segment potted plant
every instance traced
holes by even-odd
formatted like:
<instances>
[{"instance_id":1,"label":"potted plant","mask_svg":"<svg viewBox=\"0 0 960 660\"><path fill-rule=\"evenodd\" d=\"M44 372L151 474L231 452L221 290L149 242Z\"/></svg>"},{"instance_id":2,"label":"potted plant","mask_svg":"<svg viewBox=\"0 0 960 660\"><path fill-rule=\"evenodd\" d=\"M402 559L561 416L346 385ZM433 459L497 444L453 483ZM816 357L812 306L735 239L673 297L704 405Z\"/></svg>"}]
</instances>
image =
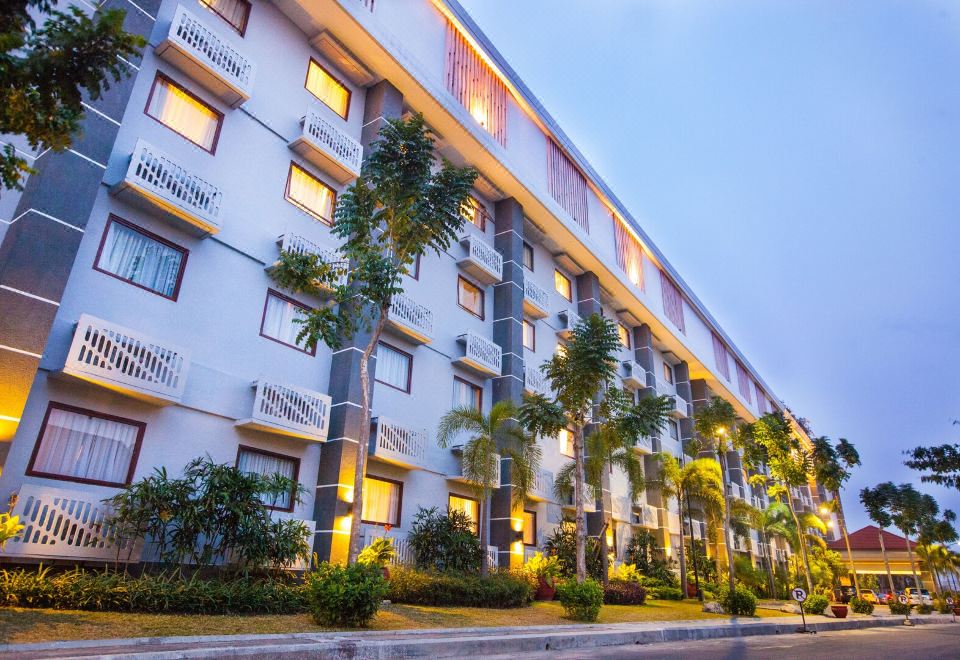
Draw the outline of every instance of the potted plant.
<instances>
[{"instance_id":1,"label":"potted plant","mask_svg":"<svg viewBox=\"0 0 960 660\"><path fill-rule=\"evenodd\" d=\"M834 603L830 606L832 612L836 618L846 618L848 613L848 605L840 603Z\"/></svg>"},{"instance_id":2,"label":"potted plant","mask_svg":"<svg viewBox=\"0 0 960 660\"><path fill-rule=\"evenodd\" d=\"M556 592L556 579L560 573L560 566L558 557L554 556L545 557L542 553L538 552L527 562L525 567L529 574L536 578L538 584L535 596L536 600L542 600L546 601L553 600Z\"/></svg>"},{"instance_id":3,"label":"potted plant","mask_svg":"<svg viewBox=\"0 0 960 660\"><path fill-rule=\"evenodd\" d=\"M393 539L388 537L381 537L374 540L367 548L363 549L358 557L357 562L360 563L374 565L380 567L383 573L384 579L389 579L390 575L387 565L395 557L395 550L393 544Z\"/></svg>"}]
</instances>

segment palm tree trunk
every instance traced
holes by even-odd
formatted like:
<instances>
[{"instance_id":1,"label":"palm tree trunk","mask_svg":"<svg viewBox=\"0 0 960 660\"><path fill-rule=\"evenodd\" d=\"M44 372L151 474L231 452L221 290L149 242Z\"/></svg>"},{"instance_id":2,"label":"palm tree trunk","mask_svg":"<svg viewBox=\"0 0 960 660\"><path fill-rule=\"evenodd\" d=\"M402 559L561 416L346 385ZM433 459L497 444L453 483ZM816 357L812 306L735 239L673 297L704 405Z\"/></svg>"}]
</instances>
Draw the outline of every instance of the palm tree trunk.
<instances>
[{"instance_id":1,"label":"palm tree trunk","mask_svg":"<svg viewBox=\"0 0 960 660\"><path fill-rule=\"evenodd\" d=\"M479 505L480 509L479 513L479 541L482 549L480 572L482 577L486 577L489 572L488 541L488 516L490 497L489 491L485 488Z\"/></svg>"},{"instance_id":2,"label":"palm tree trunk","mask_svg":"<svg viewBox=\"0 0 960 660\"><path fill-rule=\"evenodd\" d=\"M896 592L893 581L888 558L885 547L882 534L884 530L880 529L878 532L878 536L887 574L890 594L894 596Z\"/></svg>"},{"instance_id":3,"label":"palm tree trunk","mask_svg":"<svg viewBox=\"0 0 960 660\"><path fill-rule=\"evenodd\" d=\"M806 542L804 530L801 528L799 519L792 504L792 500L789 491L786 496L787 504L792 516L797 529L798 540L804 565L806 581L808 589L808 593L813 594L813 589L808 556L806 548Z\"/></svg>"},{"instance_id":4,"label":"palm tree trunk","mask_svg":"<svg viewBox=\"0 0 960 660\"><path fill-rule=\"evenodd\" d=\"M585 551L586 553L586 530L583 501L585 476L584 469L584 450L583 425L576 425L574 432L574 447L575 463L574 486L575 510L576 560L576 575L578 583L582 583L587 578Z\"/></svg>"},{"instance_id":5,"label":"palm tree trunk","mask_svg":"<svg viewBox=\"0 0 960 660\"><path fill-rule=\"evenodd\" d=\"M681 588L684 598L687 598L687 573L685 553L685 536L683 527L682 514L683 510L682 501L682 494L678 490L677 497L680 525L680 539L679 554L680 574ZM692 524L691 526L691 534L692 532Z\"/></svg>"},{"instance_id":6,"label":"palm tree trunk","mask_svg":"<svg viewBox=\"0 0 960 660\"><path fill-rule=\"evenodd\" d=\"M355 468L353 492L353 515L351 521L350 535L348 551L348 564L355 562L361 550L361 528L363 484L369 447L371 398L369 371L369 360L378 343L391 306L387 304L380 309L380 313L367 346L361 356L360 363L361 398L361 425L359 431Z\"/></svg>"},{"instance_id":7,"label":"palm tree trunk","mask_svg":"<svg viewBox=\"0 0 960 660\"><path fill-rule=\"evenodd\" d=\"M694 576L696 591L698 599L702 601L704 597L700 588L699 578L698 563L697 558L698 554L695 548L696 537L692 523L692 518L690 502L690 498L688 495L687 500L687 516L691 531L691 558ZM704 543L704 555L706 552L706 543Z\"/></svg>"},{"instance_id":8,"label":"palm tree trunk","mask_svg":"<svg viewBox=\"0 0 960 660\"><path fill-rule=\"evenodd\" d=\"M904 536L906 540L907 549L914 581L914 588L917 589L923 588L917 573L909 536L905 531Z\"/></svg>"},{"instance_id":9,"label":"palm tree trunk","mask_svg":"<svg viewBox=\"0 0 960 660\"><path fill-rule=\"evenodd\" d=\"M837 503L838 521L843 536L845 541L850 569L854 585L856 597L860 598L860 591L853 555L845 522L845 518L839 492L835 491L833 494Z\"/></svg>"},{"instance_id":10,"label":"palm tree trunk","mask_svg":"<svg viewBox=\"0 0 960 660\"><path fill-rule=\"evenodd\" d=\"M728 493L727 484L727 459L725 451L718 451L721 469L721 480L723 484L723 491L725 504L723 522L723 538L727 556L729 589L731 593L735 591L735 573L730 530L730 526L731 517L730 512L731 498Z\"/></svg>"},{"instance_id":11,"label":"palm tree trunk","mask_svg":"<svg viewBox=\"0 0 960 660\"><path fill-rule=\"evenodd\" d=\"M771 599L776 598L776 582L773 567L773 559L774 555L773 550L773 545L771 539L764 530L760 530L761 540L766 546L768 554L766 560L768 571L768 576L770 583L771 594L770 595Z\"/></svg>"}]
</instances>

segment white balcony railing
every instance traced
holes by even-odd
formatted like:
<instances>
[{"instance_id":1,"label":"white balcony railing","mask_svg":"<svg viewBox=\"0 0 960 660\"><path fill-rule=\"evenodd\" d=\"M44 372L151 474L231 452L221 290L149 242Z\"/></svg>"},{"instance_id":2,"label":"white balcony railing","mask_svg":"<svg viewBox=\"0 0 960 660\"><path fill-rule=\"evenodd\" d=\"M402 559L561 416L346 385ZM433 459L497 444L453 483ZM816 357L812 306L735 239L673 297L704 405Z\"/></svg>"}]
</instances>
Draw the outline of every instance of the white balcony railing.
<instances>
[{"instance_id":1,"label":"white balcony railing","mask_svg":"<svg viewBox=\"0 0 960 660\"><path fill-rule=\"evenodd\" d=\"M281 236L276 240L280 252L286 252L300 255L309 254L314 254L318 256L320 261L324 263L334 265L338 271L336 279L321 286L324 290L331 290L346 283L347 277L346 267L347 262L343 260L342 256L337 250L321 246L299 235L290 233ZM267 266L266 270L270 271L278 265L278 261Z\"/></svg>"},{"instance_id":2,"label":"white balcony railing","mask_svg":"<svg viewBox=\"0 0 960 660\"><path fill-rule=\"evenodd\" d=\"M457 463L456 473L447 475L447 478L451 480L469 484L474 484L464 476L462 466L462 459L463 445L455 445L450 448L455 456ZM499 488L501 484L501 457L496 455L493 480L493 488Z\"/></svg>"},{"instance_id":3,"label":"white balcony railing","mask_svg":"<svg viewBox=\"0 0 960 660\"><path fill-rule=\"evenodd\" d=\"M135 398L163 405L180 402L183 396L190 360L189 351L173 344L83 313L79 319L62 373L118 391Z\"/></svg>"},{"instance_id":4,"label":"white balcony railing","mask_svg":"<svg viewBox=\"0 0 960 660\"><path fill-rule=\"evenodd\" d=\"M641 436L636 439L636 441L633 447L634 451L643 454L653 454L653 445L651 437Z\"/></svg>"},{"instance_id":5,"label":"white balcony railing","mask_svg":"<svg viewBox=\"0 0 960 660\"><path fill-rule=\"evenodd\" d=\"M633 523L648 528L657 528L659 523L658 509L654 506L647 504L639 506L635 508Z\"/></svg>"},{"instance_id":6,"label":"white balcony railing","mask_svg":"<svg viewBox=\"0 0 960 660\"><path fill-rule=\"evenodd\" d=\"M532 491L529 495L530 500L543 501L550 501L553 495L554 476L552 472L543 469L539 469L535 475Z\"/></svg>"},{"instance_id":7,"label":"white balcony railing","mask_svg":"<svg viewBox=\"0 0 960 660\"><path fill-rule=\"evenodd\" d=\"M585 512L596 512L596 502L591 488L585 486L583 496L583 508ZM561 504L562 508L571 509L575 509L575 502L572 490L571 493L565 498Z\"/></svg>"},{"instance_id":8,"label":"white balcony railing","mask_svg":"<svg viewBox=\"0 0 960 660\"><path fill-rule=\"evenodd\" d=\"M322 442L327 439L331 406L331 399L328 395L304 388L276 382L262 378L253 382L256 392L251 417L239 420L234 425L272 433Z\"/></svg>"},{"instance_id":9,"label":"white balcony railing","mask_svg":"<svg viewBox=\"0 0 960 660\"><path fill-rule=\"evenodd\" d=\"M413 565L415 562L415 557L413 549L405 535L391 533L385 532L383 528L377 527L366 526L363 531L362 542L363 547L365 548L372 544L376 539L383 538L389 538L393 545L394 551L394 555L391 563L398 565Z\"/></svg>"},{"instance_id":10,"label":"white balcony railing","mask_svg":"<svg viewBox=\"0 0 960 660\"><path fill-rule=\"evenodd\" d=\"M321 115L319 109L309 108L301 120L301 132L287 146L332 176L340 183L344 183L360 175L363 151L360 143Z\"/></svg>"},{"instance_id":11,"label":"white balcony railing","mask_svg":"<svg viewBox=\"0 0 960 660\"><path fill-rule=\"evenodd\" d=\"M252 93L255 67L251 60L242 54L196 16L182 6L178 6L165 39L155 48L155 53L189 75L232 107L236 107L248 100Z\"/></svg>"},{"instance_id":12,"label":"white balcony railing","mask_svg":"<svg viewBox=\"0 0 960 660\"><path fill-rule=\"evenodd\" d=\"M497 546L489 545L487 547L488 567L495 569L499 567L499 549Z\"/></svg>"},{"instance_id":13,"label":"white balcony railing","mask_svg":"<svg viewBox=\"0 0 960 660\"><path fill-rule=\"evenodd\" d=\"M464 352L462 356L454 358L453 362L469 368L481 375L491 377L502 375L502 348L492 341L481 336L471 331L459 336L457 340L463 347Z\"/></svg>"},{"instance_id":14,"label":"white balcony railing","mask_svg":"<svg viewBox=\"0 0 960 660\"><path fill-rule=\"evenodd\" d=\"M391 419L381 416L373 418L373 430L370 441L370 456L382 461L410 469L420 469L425 466L426 456L427 432L422 429L411 428Z\"/></svg>"},{"instance_id":15,"label":"white balcony railing","mask_svg":"<svg viewBox=\"0 0 960 660\"><path fill-rule=\"evenodd\" d=\"M416 302L408 296L403 294L394 294L387 321L387 327L415 343L428 343L432 341L434 329L434 316L432 311L427 307Z\"/></svg>"},{"instance_id":16,"label":"white balcony railing","mask_svg":"<svg viewBox=\"0 0 960 660\"><path fill-rule=\"evenodd\" d=\"M470 233L461 238L460 242L464 249L464 256L458 261L458 265L480 283L486 285L493 284L501 281L503 272L503 261L502 256L492 245L473 233Z\"/></svg>"},{"instance_id":17,"label":"white balcony railing","mask_svg":"<svg viewBox=\"0 0 960 660\"><path fill-rule=\"evenodd\" d=\"M144 202L153 209L160 211L164 218L185 223L190 231L201 234L216 234L221 228L219 217L223 194L222 189L183 167L174 159L143 140L137 140L124 178L110 189L112 193L135 203Z\"/></svg>"},{"instance_id":18,"label":"white balcony railing","mask_svg":"<svg viewBox=\"0 0 960 660\"><path fill-rule=\"evenodd\" d=\"M630 522L633 511L633 505L629 497L623 496L615 496L611 498L611 515L616 520L626 522Z\"/></svg>"},{"instance_id":19,"label":"white balcony railing","mask_svg":"<svg viewBox=\"0 0 960 660\"><path fill-rule=\"evenodd\" d=\"M672 395L673 408L669 412L674 418L686 418L688 415L688 406L687 401L678 395Z\"/></svg>"},{"instance_id":20,"label":"white balcony railing","mask_svg":"<svg viewBox=\"0 0 960 660\"><path fill-rule=\"evenodd\" d=\"M677 393L675 385L667 382L659 378L657 378L655 382L655 388L659 396L665 396L674 397Z\"/></svg>"},{"instance_id":21,"label":"white balcony railing","mask_svg":"<svg viewBox=\"0 0 960 660\"><path fill-rule=\"evenodd\" d=\"M550 308L548 291L534 282L532 278L532 273L524 270L524 310L527 315L533 318L540 319L548 316Z\"/></svg>"},{"instance_id":22,"label":"white balcony railing","mask_svg":"<svg viewBox=\"0 0 960 660\"><path fill-rule=\"evenodd\" d=\"M621 376L624 385L635 389L646 388L646 371L635 361L630 360L621 362Z\"/></svg>"},{"instance_id":23,"label":"white balcony railing","mask_svg":"<svg viewBox=\"0 0 960 660\"><path fill-rule=\"evenodd\" d=\"M548 379L541 369L537 366L527 364L524 367L524 390L531 395L536 393L545 394L549 392L550 387Z\"/></svg>"},{"instance_id":24,"label":"white balcony railing","mask_svg":"<svg viewBox=\"0 0 960 660\"><path fill-rule=\"evenodd\" d=\"M524 564L530 561L535 555L539 551L537 547L533 546L524 546Z\"/></svg>"},{"instance_id":25,"label":"white balcony railing","mask_svg":"<svg viewBox=\"0 0 960 660\"><path fill-rule=\"evenodd\" d=\"M577 323L579 322L580 318L576 313L568 309L558 312L558 324L556 332L558 336L564 339L569 339Z\"/></svg>"}]
</instances>

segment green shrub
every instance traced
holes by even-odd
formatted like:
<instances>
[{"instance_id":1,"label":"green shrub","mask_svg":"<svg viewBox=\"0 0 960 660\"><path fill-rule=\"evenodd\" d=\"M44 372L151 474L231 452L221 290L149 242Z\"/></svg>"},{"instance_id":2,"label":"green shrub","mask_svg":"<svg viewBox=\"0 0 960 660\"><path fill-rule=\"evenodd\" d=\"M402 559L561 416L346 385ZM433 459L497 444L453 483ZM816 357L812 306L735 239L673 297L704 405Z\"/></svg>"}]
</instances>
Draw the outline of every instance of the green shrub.
<instances>
[{"instance_id":1,"label":"green shrub","mask_svg":"<svg viewBox=\"0 0 960 660\"><path fill-rule=\"evenodd\" d=\"M890 613L896 615L908 615L913 605L909 603L903 604L896 600L889 603Z\"/></svg>"},{"instance_id":2,"label":"green shrub","mask_svg":"<svg viewBox=\"0 0 960 660\"><path fill-rule=\"evenodd\" d=\"M621 605L644 605L647 593L645 588L641 586L635 581L627 581L626 580L611 580L608 585L604 588L604 604Z\"/></svg>"},{"instance_id":3,"label":"green shrub","mask_svg":"<svg viewBox=\"0 0 960 660\"><path fill-rule=\"evenodd\" d=\"M853 612L860 614L866 614L868 615L873 613L874 607L873 603L861 598L853 597L850 602L850 606Z\"/></svg>"},{"instance_id":4,"label":"green shrub","mask_svg":"<svg viewBox=\"0 0 960 660\"><path fill-rule=\"evenodd\" d=\"M373 564L362 564L358 563L345 566L325 562L307 576L307 587L310 609L315 621L321 625L334 626L367 627L378 611L382 602L388 591L387 584L380 567Z\"/></svg>"},{"instance_id":5,"label":"green shrub","mask_svg":"<svg viewBox=\"0 0 960 660\"><path fill-rule=\"evenodd\" d=\"M393 544L393 539L388 537L381 537L375 539L372 543L361 551L357 559L357 563L374 565L382 568L394 558L395 554L395 550Z\"/></svg>"},{"instance_id":6,"label":"green shrub","mask_svg":"<svg viewBox=\"0 0 960 660\"><path fill-rule=\"evenodd\" d=\"M450 571L463 573L479 571L483 554L477 535L473 532L473 523L464 512L451 510L444 513L434 507L429 509L420 508L414 518L408 538L413 551L417 567L425 570Z\"/></svg>"},{"instance_id":7,"label":"green shrub","mask_svg":"<svg viewBox=\"0 0 960 660\"><path fill-rule=\"evenodd\" d=\"M532 602L537 583L531 576L522 572L495 572L482 579L479 575L457 575L422 571L404 567L397 567L391 571L389 583L389 598L392 602L423 605L462 606L493 608L513 608L527 606Z\"/></svg>"},{"instance_id":8,"label":"green shrub","mask_svg":"<svg viewBox=\"0 0 960 660\"><path fill-rule=\"evenodd\" d=\"M934 607L939 613L944 614L950 614L952 610L951 606L946 602L945 598L934 598Z\"/></svg>"},{"instance_id":9,"label":"green shrub","mask_svg":"<svg viewBox=\"0 0 960 660\"><path fill-rule=\"evenodd\" d=\"M576 573L576 537L574 521L564 518L560 525L556 527L552 535L548 537L544 544L545 551L549 555L557 557L560 567L560 574L565 577L573 577ZM598 581L602 581L603 575L602 560L600 554L600 545L597 538L588 536L586 540L586 560L588 576Z\"/></svg>"},{"instance_id":10,"label":"green shrub","mask_svg":"<svg viewBox=\"0 0 960 660\"><path fill-rule=\"evenodd\" d=\"M597 618L604 601L604 588L596 581L588 577L582 584L573 579L558 584L556 594L568 617L579 621L594 622Z\"/></svg>"},{"instance_id":11,"label":"green shrub","mask_svg":"<svg viewBox=\"0 0 960 660\"><path fill-rule=\"evenodd\" d=\"M921 604L917 607L917 611L919 614L928 615L933 612L933 606L929 604Z\"/></svg>"},{"instance_id":12,"label":"green shrub","mask_svg":"<svg viewBox=\"0 0 960 660\"><path fill-rule=\"evenodd\" d=\"M829 604L829 599L827 596L820 594L811 594L803 604L803 608L806 613L822 615Z\"/></svg>"},{"instance_id":13,"label":"green shrub","mask_svg":"<svg viewBox=\"0 0 960 660\"><path fill-rule=\"evenodd\" d=\"M738 616L754 616L757 604L757 599L753 591L744 585L737 583L733 592L730 592L728 585L720 585L716 590L715 596L717 601L721 604L727 613Z\"/></svg>"},{"instance_id":14,"label":"green shrub","mask_svg":"<svg viewBox=\"0 0 960 660\"><path fill-rule=\"evenodd\" d=\"M684 596L682 591L680 588L667 586L658 586L654 587L648 587L648 593L651 598L659 600L683 600Z\"/></svg>"},{"instance_id":15,"label":"green shrub","mask_svg":"<svg viewBox=\"0 0 960 660\"><path fill-rule=\"evenodd\" d=\"M544 557L542 553L536 552L532 558L524 565L524 570L538 583L541 579L550 588L554 587L556 578L560 576L560 566L558 558L555 556Z\"/></svg>"}]
</instances>

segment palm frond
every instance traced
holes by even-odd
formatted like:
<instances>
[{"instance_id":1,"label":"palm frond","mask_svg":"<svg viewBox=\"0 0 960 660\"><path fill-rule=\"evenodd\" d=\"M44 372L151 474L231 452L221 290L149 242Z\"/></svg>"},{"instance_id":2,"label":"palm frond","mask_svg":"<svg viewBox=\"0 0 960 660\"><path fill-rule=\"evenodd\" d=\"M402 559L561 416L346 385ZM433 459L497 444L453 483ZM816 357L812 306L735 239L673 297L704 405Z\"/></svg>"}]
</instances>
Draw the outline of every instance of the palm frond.
<instances>
[{"instance_id":1,"label":"palm frond","mask_svg":"<svg viewBox=\"0 0 960 660\"><path fill-rule=\"evenodd\" d=\"M471 407L459 407L451 410L442 416L438 424L437 435L437 443L442 448L447 448L465 432L471 433L475 435L487 433L487 421L482 413Z\"/></svg>"}]
</instances>

